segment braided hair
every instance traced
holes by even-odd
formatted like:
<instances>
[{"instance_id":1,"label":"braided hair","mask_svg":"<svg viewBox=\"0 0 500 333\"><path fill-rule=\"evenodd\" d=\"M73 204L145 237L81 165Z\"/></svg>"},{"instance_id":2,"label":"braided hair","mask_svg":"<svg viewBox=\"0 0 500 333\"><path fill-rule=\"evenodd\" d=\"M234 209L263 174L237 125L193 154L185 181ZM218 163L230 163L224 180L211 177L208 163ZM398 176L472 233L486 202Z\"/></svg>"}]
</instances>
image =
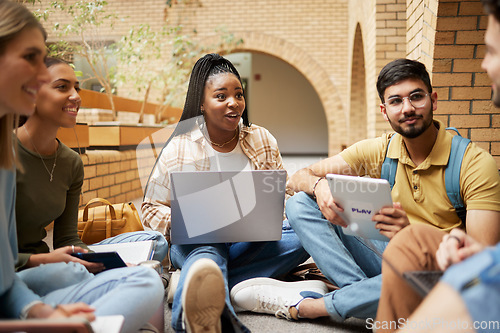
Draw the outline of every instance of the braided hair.
<instances>
[{"instance_id":1,"label":"braided hair","mask_svg":"<svg viewBox=\"0 0 500 333\"><path fill-rule=\"evenodd\" d=\"M177 135L185 133L192 128L191 122L187 122L185 121L196 117L202 116L201 109L205 86L211 77L219 74L230 73L236 76L241 83L241 79L237 70L231 62L218 54L211 53L204 56L197 61L194 66L191 74L185 102L182 114L172 136L173 137ZM243 125L250 126L246 107L242 115Z\"/></svg>"},{"instance_id":2,"label":"braided hair","mask_svg":"<svg viewBox=\"0 0 500 333\"><path fill-rule=\"evenodd\" d=\"M194 66L191 74L185 103L182 114L172 134L163 146L166 147L174 137L191 131L197 125L197 119L203 117L201 110L202 101L204 93L205 86L212 76L225 73L230 73L235 75L241 83L240 75L232 63L228 60L217 54L207 54L198 60ZM144 198L148 195L148 190L149 182L164 149L162 150L157 158L150 174L144 190ZM246 107L242 115L242 121L245 126L250 126Z\"/></svg>"}]
</instances>

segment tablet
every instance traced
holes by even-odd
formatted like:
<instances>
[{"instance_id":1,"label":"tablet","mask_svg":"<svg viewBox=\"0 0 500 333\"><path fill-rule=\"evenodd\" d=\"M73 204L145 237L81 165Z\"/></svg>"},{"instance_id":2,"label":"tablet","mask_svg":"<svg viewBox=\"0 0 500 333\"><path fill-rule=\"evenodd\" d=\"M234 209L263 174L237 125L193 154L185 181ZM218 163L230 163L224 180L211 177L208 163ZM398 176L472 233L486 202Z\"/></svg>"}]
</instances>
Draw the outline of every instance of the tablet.
<instances>
[{"instance_id":1,"label":"tablet","mask_svg":"<svg viewBox=\"0 0 500 333\"><path fill-rule=\"evenodd\" d=\"M103 263L105 267L105 270L117 268L127 267L127 266L120 256L119 256L117 252L113 251L114 252L107 252L85 253L72 253L72 255L78 258L86 261L91 262Z\"/></svg>"},{"instance_id":2,"label":"tablet","mask_svg":"<svg viewBox=\"0 0 500 333\"><path fill-rule=\"evenodd\" d=\"M379 179L364 177L351 176L332 174L326 175L333 198L337 204L343 208L344 212L337 212L349 226L346 228L342 228L343 234L357 236L364 238L389 241L389 238L380 234L378 229L375 228L375 222L370 219L382 208L388 206L392 207L391 189L388 181L384 179Z\"/></svg>"}]
</instances>

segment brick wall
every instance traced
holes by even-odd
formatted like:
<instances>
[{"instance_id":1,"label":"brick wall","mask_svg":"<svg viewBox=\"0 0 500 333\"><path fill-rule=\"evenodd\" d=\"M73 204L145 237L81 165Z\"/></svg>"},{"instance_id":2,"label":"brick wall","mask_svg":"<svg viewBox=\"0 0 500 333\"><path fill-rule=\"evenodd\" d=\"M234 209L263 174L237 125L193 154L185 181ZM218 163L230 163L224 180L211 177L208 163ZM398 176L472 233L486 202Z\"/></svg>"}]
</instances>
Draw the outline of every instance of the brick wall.
<instances>
[{"instance_id":1,"label":"brick wall","mask_svg":"<svg viewBox=\"0 0 500 333\"><path fill-rule=\"evenodd\" d=\"M155 142L152 144L149 137L143 140L136 149L124 151L104 150L87 150L86 153L80 155L84 165L84 181L82 189L83 194L80 200L80 206L84 206L90 199L97 197L105 198L112 203L126 202L138 198L142 198L144 189L157 157L175 127L170 126L154 133L151 138Z\"/></svg>"},{"instance_id":2,"label":"brick wall","mask_svg":"<svg viewBox=\"0 0 500 333\"><path fill-rule=\"evenodd\" d=\"M480 1L445 1L439 2L433 68L433 84L438 94L438 109L435 116L449 126L457 127L462 135L469 138L493 155L500 166L500 152L498 148L500 143L499 110L493 107L491 100L491 82L486 74L481 68L481 63L485 52L484 41L484 35L487 24L487 16L484 15L482 6Z\"/></svg>"},{"instance_id":3,"label":"brick wall","mask_svg":"<svg viewBox=\"0 0 500 333\"><path fill-rule=\"evenodd\" d=\"M346 119L348 115L349 91L347 69L348 60L347 56L348 0L325 1L321 0L299 1L280 0L266 1L240 1L232 2L233 7L239 9L231 12L231 20L227 16L227 11L220 8L227 8L227 2L222 0L200 0L199 4L174 6L169 12L169 20L182 22L187 31L196 30L198 38L205 40L214 34L214 29L223 22L227 29L244 40L244 44L235 51L247 51L268 54L284 61L296 68L313 86L322 103L327 120L329 140L329 153L339 152L345 138Z\"/></svg>"},{"instance_id":4,"label":"brick wall","mask_svg":"<svg viewBox=\"0 0 500 333\"><path fill-rule=\"evenodd\" d=\"M112 203L126 202L143 196L137 165L135 150L123 151L103 151L88 151L81 156L84 166L84 181L82 190L83 194L80 200L80 206L84 206L90 199L97 197L105 198Z\"/></svg>"},{"instance_id":5,"label":"brick wall","mask_svg":"<svg viewBox=\"0 0 500 333\"><path fill-rule=\"evenodd\" d=\"M352 128L353 132L349 133L350 143L369 137L376 136L391 129L380 113L380 101L376 89L376 82L379 71L389 61L406 56L406 32L407 28L406 17L406 0L354 0L349 2L349 34L350 60L349 69L351 93L351 105L348 114L355 110L359 114L357 110L358 104L354 99L359 99L359 89L364 80L365 102L365 113L362 118L365 122L364 126L357 122L356 126L362 126L362 131ZM364 63L364 73L360 73L355 67L360 63ZM359 57L363 55L363 62ZM354 119L351 113L349 118ZM357 32L360 27L360 34Z\"/></svg>"},{"instance_id":6,"label":"brick wall","mask_svg":"<svg viewBox=\"0 0 500 333\"><path fill-rule=\"evenodd\" d=\"M228 20L227 2L222 0L194 0L166 9L165 1L111 0L108 10L126 18L116 24L114 32L103 29L99 32L106 39L117 39L135 24L146 22L157 28L162 25L166 16L170 22L183 24L186 32L195 32L194 37L205 42L215 37L214 29L223 23L227 29L245 41L240 50L267 54L283 60L297 69L311 83L322 102L329 129L329 153L334 154L347 144L359 139L376 136L390 128L381 116L375 85L378 73L387 62L400 57L406 57L424 62L430 71L439 96L437 117L447 124L460 127L462 134L471 138L493 154L500 165L500 116L489 100L489 79L479 66L484 53L483 36L486 23L479 0L331 0L291 1L287 0L257 1L236 0L231 3L235 9ZM357 124L367 131L350 133L351 105L363 123ZM364 81L366 112L360 112L358 104ZM70 22L66 17L54 17L59 22ZM364 62L364 73L355 67ZM50 0L42 0L42 7Z\"/></svg>"},{"instance_id":7,"label":"brick wall","mask_svg":"<svg viewBox=\"0 0 500 333\"><path fill-rule=\"evenodd\" d=\"M377 37L375 70L377 76L381 69L389 62L398 58L406 57L406 32L407 28L406 11L406 0L377 0L376 7L376 20L377 24L376 35ZM380 101L377 94L373 108L375 116L372 120L374 127L373 135L376 136L391 129L381 114L379 105ZM376 77L374 77L374 81L369 83L376 87Z\"/></svg>"},{"instance_id":8,"label":"brick wall","mask_svg":"<svg viewBox=\"0 0 500 333\"><path fill-rule=\"evenodd\" d=\"M411 0L408 2L407 15L407 27L406 40L407 44L406 49L407 57L411 59L418 60L425 64L427 68L432 69L434 49L438 7L438 0L429 0L425 1L421 0Z\"/></svg>"},{"instance_id":9,"label":"brick wall","mask_svg":"<svg viewBox=\"0 0 500 333\"><path fill-rule=\"evenodd\" d=\"M350 109L357 110L359 101L354 101L357 97L352 96L359 94L358 88L365 91L365 110L362 118L365 123L358 122L357 126L361 127L365 132L362 138L355 134L349 134L349 143L355 140L374 136L376 132L375 126L377 117L377 101L378 99L374 83L377 75L376 52L377 46L380 38L377 35L377 25L376 0L349 0L349 33L348 37L349 47L349 82L351 89L351 104L355 108L349 107L345 113L350 113ZM356 66L362 63L364 64L363 73ZM355 112L359 115L359 110Z\"/></svg>"},{"instance_id":10,"label":"brick wall","mask_svg":"<svg viewBox=\"0 0 500 333\"><path fill-rule=\"evenodd\" d=\"M238 10L231 11L230 20L227 14L228 3L223 0L194 0L176 4L170 8L166 8L165 1L112 0L107 7L109 12L125 18L116 23L113 31L103 26L99 31L99 38L106 40L116 40L128 31L131 26L146 22L157 28L163 24L165 16L174 24L182 23L185 33L193 33L194 38L208 43L215 38L215 29L222 25L238 38L242 38L245 42L239 50L263 53L276 57L290 64L303 74L315 89L323 105L328 123L329 135L329 149L332 153L339 151L345 133L339 130L345 127L349 100L347 44L348 0L325 1L321 0L299 1L280 0L266 1L249 1L239 0L231 3L231 7ZM54 15L51 22L70 23L69 17ZM41 4L37 3L35 9L46 7L50 0L41 0ZM126 87L120 87L119 94L133 90ZM54 40L54 34L49 31L49 41ZM70 4L76 0L67 0ZM46 26L51 26L49 21Z\"/></svg>"}]
</instances>

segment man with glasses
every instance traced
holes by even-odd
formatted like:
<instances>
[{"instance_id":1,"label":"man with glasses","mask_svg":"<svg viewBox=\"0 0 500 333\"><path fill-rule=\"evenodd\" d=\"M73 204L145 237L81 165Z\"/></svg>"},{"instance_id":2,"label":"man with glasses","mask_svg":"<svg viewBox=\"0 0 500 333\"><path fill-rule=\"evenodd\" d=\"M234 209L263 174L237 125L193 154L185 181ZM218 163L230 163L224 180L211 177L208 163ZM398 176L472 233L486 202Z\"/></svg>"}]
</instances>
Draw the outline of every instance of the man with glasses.
<instances>
[{"instance_id":1,"label":"man with glasses","mask_svg":"<svg viewBox=\"0 0 500 333\"><path fill-rule=\"evenodd\" d=\"M378 138L360 141L338 154L300 170L291 177L289 186L297 192L287 203L286 211L288 219L302 243L322 272L341 288L323 296L298 290L293 291L294 284L263 279L245 281L245 287L236 285L231 293L235 305L247 310L274 314L291 319L331 316L335 321L342 321L350 317L375 318L381 290L381 272L382 260L372 249L382 253L388 242L372 240L371 248L366 245L366 241L356 237L344 235L341 229L347 225L337 213L339 209L333 198L325 176L330 173L380 178L382 165L386 157L398 160L395 181L392 191L393 207L382 208L372 219L381 233L391 239L408 229L440 240L444 231L464 226L447 196L444 179L444 173L448 162L453 134L446 132L444 123L433 119L433 113L437 108L437 93L433 92L428 73L422 63L406 59L398 59L388 64L381 70L377 82L381 112L396 133L387 133ZM467 208L467 233L487 243L495 243L500 228L498 221L500 206L500 183L496 164L492 156L471 142L464 153L460 181L462 198ZM413 260L417 261L437 249L426 249L426 243L415 244ZM259 306L258 300L262 298L266 298L265 307Z\"/></svg>"},{"instance_id":2,"label":"man with glasses","mask_svg":"<svg viewBox=\"0 0 500 333\"><path fill-rule=\"evenodd\" d=\"M400 325L396 327L404 331L413 331L412 326L428 322L425 332L449 332L453 331L500 332L500 242L494 247L486 246L499 241L500 237L499 231L500 215L498 211L488 212L485 206L479 215L468 217L473 211L468 208L467 223L467 233L459 229L455 229L439 238L421 234L415 237L404 231L393 240L383 255L389 258L397 258L398 262L410 262L406 264L398 264L398 269L402 271L429 270L439 269L445 272L440 281L424 300L413 292L389 266L383 264L383 276L382 293L376 322L381 326L397 320ZM485 36L486 52L482 65L492 81L493 103L496 107L500 107L500 2L496 0L481 0L488 15L488 24ZM408 260L415 257L415 244L426 243L429 250L427 256L421 260ZM480 216L486 216L482 235L475 234L471 231L472 223L483 223ZM377 332L390 332L395 329L381 327ZM494 221L493 228L490 221ZM406 320L411 313L410 319Z\"/></svg>"}]
</instances>

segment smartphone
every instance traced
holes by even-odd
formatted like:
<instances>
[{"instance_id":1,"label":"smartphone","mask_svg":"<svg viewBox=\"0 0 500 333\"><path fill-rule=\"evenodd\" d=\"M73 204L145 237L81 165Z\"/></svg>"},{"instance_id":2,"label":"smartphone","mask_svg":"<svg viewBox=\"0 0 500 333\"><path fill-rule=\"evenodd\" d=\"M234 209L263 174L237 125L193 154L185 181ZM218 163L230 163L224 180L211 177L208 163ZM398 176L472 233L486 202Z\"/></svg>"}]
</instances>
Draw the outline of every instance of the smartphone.
<instances>
[{"instance_id":1,"label":"smartphone","mask_svg":"<svg viewBox=\"0 0 500 333\"><path fill-rule=\"evenodd\" d=\"M114 252L107 252L85 253L72 253L72 255L82 260L90 262L103 263L105 267L105 270L117 268L127 267L127 266L120 256L119 256L117 252L113 251Z\"/></svg>"}]
</instances>

